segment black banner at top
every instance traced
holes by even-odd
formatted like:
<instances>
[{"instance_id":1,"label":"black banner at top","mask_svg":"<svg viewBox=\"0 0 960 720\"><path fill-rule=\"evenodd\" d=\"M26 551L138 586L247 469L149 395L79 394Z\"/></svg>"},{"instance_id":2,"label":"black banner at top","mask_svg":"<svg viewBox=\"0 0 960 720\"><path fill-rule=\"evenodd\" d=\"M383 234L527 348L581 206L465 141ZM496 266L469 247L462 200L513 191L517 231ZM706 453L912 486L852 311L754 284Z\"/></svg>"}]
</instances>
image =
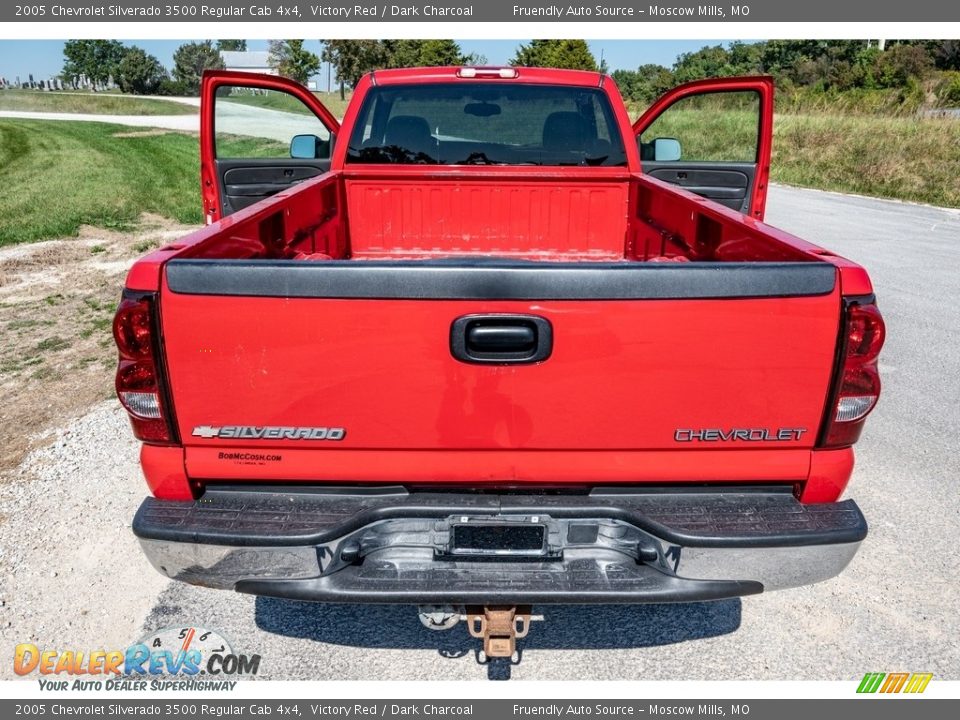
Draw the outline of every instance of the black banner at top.
<instances>
[{"instance_id":1,"label":"black banner at top","mask_svg":"<svg viewBox=\"0 0 960 720\"><path fill-rule=\"evenodd\" d=\"M512 0L438 0L434 2L322 2L315 0L210 0L178 0L171 4L146 0L64 0L49 2L40 1L27 4L1 4L0 22L258 22L581 22L712 22L955 22L960 21L960 3L940 0L806 0L799 2L772 0L703 3L680 0L661 2L630 0L594 0L570 4L557 1L519 2Z\"/></svg>"}]
</instances>

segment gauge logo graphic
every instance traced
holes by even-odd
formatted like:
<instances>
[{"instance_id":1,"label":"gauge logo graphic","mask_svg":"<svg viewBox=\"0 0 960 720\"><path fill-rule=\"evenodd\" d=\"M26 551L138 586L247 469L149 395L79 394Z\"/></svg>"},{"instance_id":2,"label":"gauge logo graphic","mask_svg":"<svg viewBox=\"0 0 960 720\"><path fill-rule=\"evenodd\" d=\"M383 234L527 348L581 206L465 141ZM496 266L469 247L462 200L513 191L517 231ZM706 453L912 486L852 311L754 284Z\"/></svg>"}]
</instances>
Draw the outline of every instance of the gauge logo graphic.
<instances>
[{"instance_id":1,"label":"gauge logo graphic","mask_svg":"<svg viewBox=\"0 0 960 720\"><path fill-rule=\"evenodd\" d=\"M197 626L171 626L146 634L126 651L124 672L128 675L256 675L259 669L260 656L256 654L238 654L234 650L231 643L221 632Z\"/></svg>"}]
</instances>

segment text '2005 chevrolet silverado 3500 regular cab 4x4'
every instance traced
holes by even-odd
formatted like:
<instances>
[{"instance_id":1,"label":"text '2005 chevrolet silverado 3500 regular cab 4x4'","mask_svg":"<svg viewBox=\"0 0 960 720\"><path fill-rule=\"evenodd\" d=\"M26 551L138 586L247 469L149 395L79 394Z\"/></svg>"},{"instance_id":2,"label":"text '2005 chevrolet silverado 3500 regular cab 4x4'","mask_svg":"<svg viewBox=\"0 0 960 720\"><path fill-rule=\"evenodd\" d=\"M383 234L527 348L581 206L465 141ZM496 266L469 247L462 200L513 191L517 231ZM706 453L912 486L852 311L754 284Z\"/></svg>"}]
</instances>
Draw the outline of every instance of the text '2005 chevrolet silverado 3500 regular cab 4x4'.
<instances>
[{"instance_id":1,"label":"text '2005 chevrolet silverado 3500 regular cab 4x4'","mask_svg":"<svg viewBox=\"0 0 960 720\"><path fill-rule=\"evenodd\" d=\"M773 82L763 77L699 81L673 89L632 124L613 80L593 72L519 68L434 68L377 71L361 79L341 123L302 86L269 76L214 71L203 80L201 156L206 227L139 260L130 271L114 327L120 357L116 387L142 445L141 463L150 491L132 525L153 565L168 577L205 586L303 600L419 604L425 623L445 626L465 608L491 654L508 654L531 604L681 602L726 598L821 581L843 570L867 533L864 519L853 500L839 500L853 469L853 446L879 394L877 359L885 332L866 271L851 262L763 223L773 123Z\"/></svg>"}]
</instances>

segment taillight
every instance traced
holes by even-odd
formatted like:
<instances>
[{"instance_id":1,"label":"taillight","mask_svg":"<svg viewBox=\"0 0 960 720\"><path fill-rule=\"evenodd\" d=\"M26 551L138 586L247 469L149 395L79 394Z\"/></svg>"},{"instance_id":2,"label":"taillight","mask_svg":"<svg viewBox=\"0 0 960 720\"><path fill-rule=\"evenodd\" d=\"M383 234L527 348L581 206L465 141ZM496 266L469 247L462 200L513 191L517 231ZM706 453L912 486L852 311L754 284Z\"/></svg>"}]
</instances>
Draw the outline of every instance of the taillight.
<instances>
[{"instance_id":1,"label":"taillight","mask_svg":"<svg viewBox=\"0 0 960 720\"><path fill-rule=\"evenodd\" d=\"M885 329L883 319L872 298L848 299L844 313L844 328L840 340L840 355L831 400L819 446L833 448L850 446L858 440L866 417L875 405L879 397L881 385L878 369L878 357L884 341Z\"/></svg>"},{"instance_id":2,"label":"taillight","mask_svg":"<svg viewBox=\"0 0 960 720\"><path fill-rule=\"evenodd\" d=\"M119 400L128 412L135 436L142 441L159 444L170 443L174 441L164 397L164 388L158 360L159 349L156 340L155 298L154 294L125 292L114 318L113 333L119 353L119 360L116 377L116 389Z\"/></svg>"}]
</instances>

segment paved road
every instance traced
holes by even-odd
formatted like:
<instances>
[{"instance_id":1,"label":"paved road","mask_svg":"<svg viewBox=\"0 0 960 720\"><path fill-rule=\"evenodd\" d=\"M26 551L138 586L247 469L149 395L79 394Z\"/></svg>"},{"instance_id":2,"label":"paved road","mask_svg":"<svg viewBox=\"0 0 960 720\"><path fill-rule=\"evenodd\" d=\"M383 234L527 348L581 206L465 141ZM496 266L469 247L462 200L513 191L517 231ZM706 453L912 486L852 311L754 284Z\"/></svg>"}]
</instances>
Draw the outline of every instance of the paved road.
<instances>
[{"instance_id":1,"label":"paved road","mask_svg":"<svg viewBox=\"0 0 960 720\"><path fill-rule=\"evenodd\" d=\"M287 143L296 134L314 134L326 138L326 132L313 116L276 110L233 102L217 102L217 118L218 132L275 140ZM1 110L0 118L93 122L109 123L136 127L159 128L181 131L199 132L199 114L175 115L116 115L85 113L66 113ZM183 98L175 99L165 98L169 101L198 106L199 100L194 98Z\"/></svg>"},{"instance_id":2,"label":"paved road","mask_svg":"<svg viewBox=\"0 0 960 720\"><path fill-rule=\"evenodd\" d=\"M860 460L849 493L858 500L871 523L871 533L859 555L841 577L820 585L739 600L682 606L546 608L544 622L534 624L519 665L478 665L473 654L477 645L462 625L446 633L429 632L420 626L411 607L327 606L250 597L170 583L144 624L149 629L191 621L224 631L238 648L261 653L265 676L277 679L683 679L855 679L872 670L922 670L956 679L960 676L958 575L960 571L960 519L957 498L960 465L954 448L960 431L960 273L960 212L788 188L774 188L769 205L770 222L852 258L870 269L890 333L883 360L885 393L858 447Z\"/></svg>"}]
</instances>

